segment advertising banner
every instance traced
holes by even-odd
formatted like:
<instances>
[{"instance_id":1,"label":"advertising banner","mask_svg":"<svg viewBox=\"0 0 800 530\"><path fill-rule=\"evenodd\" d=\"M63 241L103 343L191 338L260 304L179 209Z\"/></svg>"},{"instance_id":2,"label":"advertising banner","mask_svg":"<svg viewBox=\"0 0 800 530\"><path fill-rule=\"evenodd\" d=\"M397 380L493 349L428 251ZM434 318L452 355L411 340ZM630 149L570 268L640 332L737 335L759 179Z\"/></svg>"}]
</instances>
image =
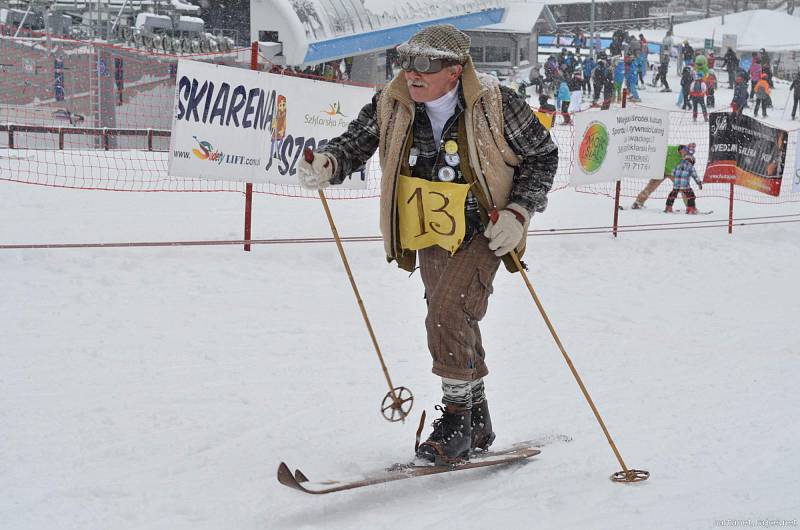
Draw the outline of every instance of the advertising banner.
<instances>
[{"instance_id":1,"label":"advertising banner","mask_svg":"<svg viewBox=\"0 0 800 530\"><path fill-rule=\"evenodd\" d=\"M573 150L576 155L570 176L570 185L576 186L601 182L614 181L625 178L649 179L662 177L666 161L669 130L668 111L626 108L624 109L579 113L575 115L575 132Z\"/></svg>"},{"instance_id":2,"label":"advertising banner","mask_svg":"<svg viewBox=\"0 0 800 530\"><path fill-rule=\"evenodd\" d=\"M713 183L732 183L773 196L780 194L782 176L786 157L788 135L786 131L769 126L749 116L743 115L738 116L730 112L715 112L710 114L709 141L709 156L704 178L704 182Z\"/></svg>"},{"instance_id":3,"label":"advertising banner","mask_svg":"<svg viewBox=\"0 0 800 530\"><path fill-rule=\"evenodd\" d=\"M792 193L800 193L800 147L797 147L795 151L795 165L794 176L792 182Z\"/></svg>"},{"instance_id":4,"label":"advertising banner","mask_svg":"<svg viewBox=\"0 0 800 530\"><path fill-rule=\"evenodd\" d=\"M297 165L304 149L322 146L331 138L340 135L374 94L372 89L344 85L191 61L181 61L178 66L169 159L169 174L176 177L203 178L259 183L297 184ZM350 188L366 187L365 173L358 172L346 179L342 186Z\"/></svg>"}]
</instances>

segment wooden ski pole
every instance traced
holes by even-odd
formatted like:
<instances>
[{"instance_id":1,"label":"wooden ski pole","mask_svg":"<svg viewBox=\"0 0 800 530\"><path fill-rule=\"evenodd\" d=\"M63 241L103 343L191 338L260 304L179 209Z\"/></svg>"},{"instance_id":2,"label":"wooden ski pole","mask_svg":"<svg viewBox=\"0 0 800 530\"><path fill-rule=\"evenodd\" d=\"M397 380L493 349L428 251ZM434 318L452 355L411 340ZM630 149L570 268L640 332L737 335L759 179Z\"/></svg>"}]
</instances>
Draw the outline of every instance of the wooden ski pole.
<instances>
[{"instance_id":1,"label":"wooden ski pole","mask_svg":"<svg viewBox=\"0 0 800 530\"><path fill-rule=\"evenodd\" d=\"M629 469L626 465L601 416L573 363L566 351L556 331L530 281L516 251L512 249L511 256L527 287L544 321L578 385L608 441L623 470L612 474L611 479L618 482L636 482L645 480L650 477L648 471ZM496 222L498 214L496 209L491 212L491 221Z\"/></svg>"},{"instance_id":2,"label":"wooden ski pole","mask_svg":"<svg viewBox=\"0 0 800 530\"><path fill-rule=\"evenodd\" d=\"M362 316L381 365L387 383L389 387L389 393L385 396L381 406L381 412L385 419L392 422L405 420L413 406L413 395L407 387L394 387L392 382L364 304L357 286L336 227L324 192L320 188L318 192L330 227L343 264L355 296ZM308 147L304 152L304 156L307 162L313 162L314 152ZM408 407L404 408L407 403Z\"/></svg>"}]
</instances>

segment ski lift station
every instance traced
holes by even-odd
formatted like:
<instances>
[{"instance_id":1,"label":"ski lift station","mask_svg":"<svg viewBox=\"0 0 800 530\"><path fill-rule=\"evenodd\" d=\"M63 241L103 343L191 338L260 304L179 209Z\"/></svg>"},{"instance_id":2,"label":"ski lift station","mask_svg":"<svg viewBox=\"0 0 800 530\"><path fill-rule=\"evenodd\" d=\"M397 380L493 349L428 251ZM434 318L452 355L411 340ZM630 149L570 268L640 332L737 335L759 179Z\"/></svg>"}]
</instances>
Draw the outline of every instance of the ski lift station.
<instances>
[{"instance_id":1,"label":"ski lift station","mask_svg":"<svg viewBox=\"0 0 800 530\"><path fill-rule=\"evenodd\" d=\"M394 48L423 27L435 24L450 23L471 35L472 41L472 54L477 67L486 70L508 70L527 66L538 55L539 34L565 34L580 28L588 37L594 7L597 30L612 22L616 27L641 27L660 23L666 26L670 21L669 17L661 16L651 17L651 13L659 4L658 0L575 1L571 0L516 2L500 0L437 0L426 2L413 0L250 0L251 41L260 41L262 54L275 64L304 66L352 58L351 78L356 81L380 84L386 80Z\"/></svg>"}]
</instances>

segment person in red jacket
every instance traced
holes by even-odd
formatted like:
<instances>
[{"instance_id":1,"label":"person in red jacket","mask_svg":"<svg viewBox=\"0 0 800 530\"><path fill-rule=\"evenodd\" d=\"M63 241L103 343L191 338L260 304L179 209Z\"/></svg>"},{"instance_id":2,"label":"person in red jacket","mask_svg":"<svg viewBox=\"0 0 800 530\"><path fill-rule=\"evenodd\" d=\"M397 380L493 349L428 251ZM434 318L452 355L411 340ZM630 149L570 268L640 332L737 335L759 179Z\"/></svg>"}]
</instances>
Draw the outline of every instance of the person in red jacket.
<instances>
[{"instance_id":1,"label":"person in red jacket","mask_svg":"<svg viewBox=\"0 0 800 530\"><path fill-rule=\"evenodd\" d=\"M689 96L692 103L693 115L693 120L697 122L698 112L698 106L702 107L703 115L705 121L708 122L708 114L705 99L707 92L707 85L703 80L703 76L701 72L697 72L695 75L695 79L690 86Z\"/></svg>"}]
</instances>

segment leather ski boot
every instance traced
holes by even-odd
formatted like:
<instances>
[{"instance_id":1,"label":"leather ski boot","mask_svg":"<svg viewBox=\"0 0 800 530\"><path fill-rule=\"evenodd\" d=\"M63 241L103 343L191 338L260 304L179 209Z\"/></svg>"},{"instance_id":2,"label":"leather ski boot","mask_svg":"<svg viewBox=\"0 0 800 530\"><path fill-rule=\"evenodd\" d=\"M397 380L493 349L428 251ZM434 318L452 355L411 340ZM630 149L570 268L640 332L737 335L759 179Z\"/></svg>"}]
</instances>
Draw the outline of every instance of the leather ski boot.
<instances>
[{"instance_id":1,"label":"leather ski boot","mask_svg":"<svg viewBox=\"0 0 800 530\"><path fill-rule=\"evenodd\" d=\"M469 459L472 437L472 417L470 409L460 408L453 405L441 406L437 404L436 409L442 411L442 416L433 422L433 431L425 442L420 445L417 451L418 457L434 462L438 465L450 465Z\"/></svg>"},{"instance_id":2,"label":"leather ski boot","mask_svg":"<svg viewBox=\"0 0 800 530\"><path fill-rule=\"evenodd\" d=\"M492 429L492 424L489 412L487 401L473 404L471 421L472 431L472 440L471 447L474 452L483 452L488 450L495 438L495 434Z\"/></svg>"}]
</instances>

